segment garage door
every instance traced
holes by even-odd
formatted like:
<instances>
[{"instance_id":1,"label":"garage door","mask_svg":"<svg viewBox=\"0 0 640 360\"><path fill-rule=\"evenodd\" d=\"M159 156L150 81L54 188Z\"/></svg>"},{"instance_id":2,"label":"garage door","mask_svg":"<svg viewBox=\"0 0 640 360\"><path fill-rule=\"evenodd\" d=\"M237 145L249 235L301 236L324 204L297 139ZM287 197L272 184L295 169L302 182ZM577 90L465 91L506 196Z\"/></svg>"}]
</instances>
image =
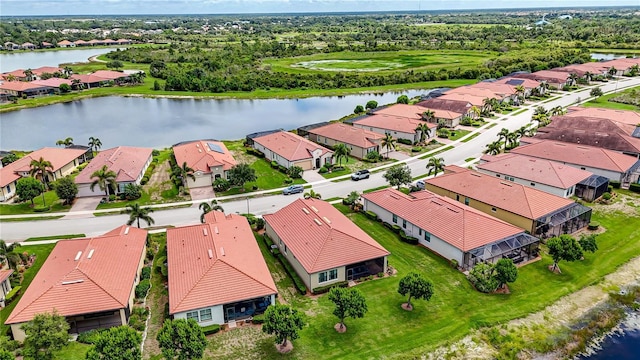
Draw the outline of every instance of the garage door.
<instances>
[{"instance_id":1,"label":"garage door","mask_svg":"<svg viewBox=\"0 0 640 360\"><path fill-rule=\"evenodd\" d=\"M98 185L95 186L93 191L91 191L90 186L90 184L79 184L78 187L78 192L77 197L101 196L105 196L104 190L103 192Z\"/></svg>"}]
</instances>

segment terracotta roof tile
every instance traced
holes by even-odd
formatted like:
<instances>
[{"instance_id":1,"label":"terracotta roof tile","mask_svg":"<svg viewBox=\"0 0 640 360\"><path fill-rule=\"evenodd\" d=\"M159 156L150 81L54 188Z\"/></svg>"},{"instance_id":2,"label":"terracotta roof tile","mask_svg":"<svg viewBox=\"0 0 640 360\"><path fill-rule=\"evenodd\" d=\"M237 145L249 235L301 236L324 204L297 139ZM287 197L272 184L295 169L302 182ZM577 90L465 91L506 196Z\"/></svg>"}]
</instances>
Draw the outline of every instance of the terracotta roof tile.
<instances>
[{"instance_id":1,"label":"terracotta roof tile","mask_svg":"<svg viewBox=\"0 0 640 360\"><path fill-rule=\"evenodd\" d=\"M50 79L42 80L35 80L31 82L33 84L59 88L61 84L66 84L70 86L72 83L71 81L67 79L57 78L48 78Z\"/></svg>"},{"instance_id":2,"label":"terracotta roof tile","mask_svg":"<svg viewBox=\"0 0 640 360\"><path fill-rule=\"evenodd\" d=\"M315 199L299 199L272 214L264 215L264 219L283 241L309 274L346 265L390 255L390 253L344 215L327 202Z\"/></svg>"},{"instance_id":3,"label":"terracotta roof tile","mask_svg":"<svg viewBox=\"0 0 640 360\"><path fill-rule=\"evenodd\" d=\"M91 74L89 75L91 75L102 78L106 80L114 80L122 78L129 77L130 75L126 73L116 71L106 70L98 70Z\"/></svg>"},{"instance_id":4,"label":"terracotta roof tile","mask_svg":"<svg viewBox=\"0 0 640 360\"><path fill-rule=\"evenodd\" d=\"M606 119L618 123L629 125L635 127L640 126L640 112L601 108L591 107L586 108L584 107L570 107L565 115L569 117L586 117Z\"/></svg>"},{"instance_id":5,"label":"terracotta roof tile","mask_svg":"<svg viewBox=\"0 0 640 360\"><path fill-rule=\"evenodd\" d=\"M477 84L471 85L463 86L449 90L444 94L447 95L453 94L464 95L470 95L475 97L488 98L493 98L500 99L511 94L504 94L501 89L500 93L498 93L494 90L489 90L491 89L481 87Z\"/></svg>"},{"instance_id":6,"label":"terracotta roof tile","mask_svg":"<svg viewBox=\"0 0 640 360\"><path fill-rule=\"evenodd\" d=\"M354 122L354 124L361 126L366 126L374 128L378 128L391 131L398 131L406 133L414 133L418 125L423 124L427 124L429 128L434 128L438 125L413 118L375 113L375 114L361 119Z\"/></svg>"},{"instance_id":7,"label":"terracotta roof tile","mask_svg":"<svg viewBox=\"0 0 640 360\"><path fill-rule=\"evenodd\" d=\"M3 269L5 270L0 270L0 283L4 282L14 272L12 269Z\"/></svg>"},{"instance_id":8,"label":"terracotta roof tile","mask_svg":"<svg viewBox=\"0 0 640 360\"><path fill-rule=\"evenodd\" d=\"M218 141L210 140L200 140L179 144L173 147L174 153L177 162L181 167L184 162L195 171L200 171L204 173L211 173L211 167L218 166L222 166L225 171L229 170L236 165L236 161L223 143Z\"/></svg>"},{"instance_id":9,"label":"terracotta roof tile","mask_svg":"<svg viewBox=\"0 0 640 360\"><path fill-rule=\"evenodd\" d=\"M525 89L530 89L535 88L540 86L540 82L530 79L521 78L509 77L505 77L496 81L496 83L501 83L508 84L514 86L522 85Z\"/></svg>"},{"instance_id":10,"label":"terracotta roof tile","mask_svg":"<svg viewBox=\"0 0 640 360\"><path fill-rule=\"evenodd\" d=\"M121 146L101 151L76 177L75 183L80 184L93 182L91 175L96 171L100 169L105 165L117 174L116 179L117 182L135 181L141 175L148 160L151 158L153 149L148 148L144 148Z\"/></svg>"},{"instance_id":11,"label":"terracotta roof tile","mask_svg":"<svg viewBox=\"0 0 640 360\"><path fill-rule=\"evenodd\" d=\"M366 130L342 123L334 123L309 130L309 133L315 134L329 138L339 142L360 147L365 149L379 145L380 140L384 138L383 135Z\"/></svg>"},{"instance_id":12,"label":"terracotta roof tile","mask_svg":"<svg viewBox=\"0 0 640 360\"><path fill-rule=\"evenodd\" d=\"M438 195L426 190L415 192L408 195L391 188L377 191L361 195L364 199L377 205L421 228L463 251L468 251L523 232L523 230L517 227L448 198Z\"/></svg>"},{"instance_id":13,"label":"terracotta roof tile","mask_svg":"<svg viewBox=\"0 0 640 360\"><path fill-rule=\"evenodd\" d=\"M4 90L11 91L24 91L40 89L46 89L51 87L51 86L39 84L31 82L19 81L4 81L0 86L0 91Z\"/></svg>"},{"instance_id":14,"label":"terracotta roof tile","mask_svg":"<svg viewBox=\"0 0 640 360\"><path fill-rule=\"evenodd\" d=\"M35 314L56 311L64 316L70 316L126 308L128 304L141 259L144 255L147 234L146 230L126 226L122 226L104 235L93 238L58 241L56 245L43 265L8 318L6 324L20 323L31 320Z\"/></svg>"},{"instance_id":15,"label":"terracotta roof tile","mask_svg":"<svg viewBox=\"0 0 640 360\"><path fill-rule=\"evenodd\" d=\"M427 184L459 194L524 217L530 219L538 219L566 206L573 204L573 201L532 188L527 187L513 182L508 182L498 178L455 166L447 166L443 175L427 180Z\"/></svg>"},{"instance_id":16,"label":"terracotta roof tile","mask_svg":"<svg viewBox=\"0 0 640 360\"><path fill-rule=\"evenodd\" d=\"M295 161L312 158L312 152L321 149L321 155L333 152L326 148L302 137L292 133L284 131L277 132L254 138L254 142L258 143L273 152L290 161Z\"/></svg>"},{"instance_id":17,"label":"terracotta roof tile","mask_svg":"<svg viewBox=\"0 0 640 360\"><path fill-rule=\"evenodd\" d=\"M0 186L5 186L20 178L17 174L19 172L30 172L30 164L32 160L39 160L41 156L43 159L51 162L53 167L53 172L60 170L63 167L84 154L86 150L79 149L57 148L42 148L26 155L14 162L0 169Z\"/></svg>"},{"instance_id":18,"label":"terracotta roof tile","mask_svg":"<svg viewBox=\"0 0 640 360\"><path fill-rule=\"evenodd\" d=\"M277 293L277 289L264 260L246 218L235 214L227 215L217 211L206 214L206 224L167 229L167 255L169 275L169 294L170 314L270 295Z\"/></svg>"},{"instance_id":19,"label":"terracotta roof tile","mask_svg":"<svg viewBox=\"0 0 640 360\"><path fill-rule=\"evenodd\" d=\"M443 95L437 98L443 100L466 101L474 106L481 107L483 106L483 100L488 97L480 96L476 96L468 94L454 93L450 93L448 92Z\"/></svg>"}]
</instances>

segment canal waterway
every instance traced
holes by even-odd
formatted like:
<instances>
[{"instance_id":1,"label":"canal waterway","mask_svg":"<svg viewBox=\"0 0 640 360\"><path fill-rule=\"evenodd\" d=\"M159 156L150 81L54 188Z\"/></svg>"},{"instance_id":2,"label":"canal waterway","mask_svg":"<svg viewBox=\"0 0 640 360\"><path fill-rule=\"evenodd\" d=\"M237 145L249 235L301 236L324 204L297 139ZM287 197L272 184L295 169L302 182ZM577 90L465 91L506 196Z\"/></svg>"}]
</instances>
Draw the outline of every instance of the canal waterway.
<instances>
[{"instance_id":1,"label":"canal waterway","mask_svg":"<svg viewBox=\"0 0 640 360\"><path fill-rule=\"evenodd\" d=\"M180 141L205 138L224 139L240 139L253 132L275 129L294 129L304 125L338 119L352 112L357 105L365 105L368 100L376 100L380 105L396 102L398 95L405 94L411 97L428 92L421 90L413 90L400 93L367 94L336 97L316 97L300 99L265 99L261 100L219 99L185 99L122 97L117 96L96 98L10 112L0 114L0 150L32 150L46 146L55 146L56 140L72 137L76 144L86 144L90 136L98 137L106 148L121 145L141 146L158 148L170 146Z\"/></svg>"},{"instance_id":2,"label":"canal waterway","mask_svg":"<svg viewBox=\"0 0 640 360\"><path fill-rule=\"evenodd\" d=\"M86 62L90 57L107 53L115 50L115 48L89 48L87 49L61 50L53 51L4 52L0 54L0 72L7 72L19 69L32 69L44 66L57 66L63 63Z\"/></svg>"}]
</instances>

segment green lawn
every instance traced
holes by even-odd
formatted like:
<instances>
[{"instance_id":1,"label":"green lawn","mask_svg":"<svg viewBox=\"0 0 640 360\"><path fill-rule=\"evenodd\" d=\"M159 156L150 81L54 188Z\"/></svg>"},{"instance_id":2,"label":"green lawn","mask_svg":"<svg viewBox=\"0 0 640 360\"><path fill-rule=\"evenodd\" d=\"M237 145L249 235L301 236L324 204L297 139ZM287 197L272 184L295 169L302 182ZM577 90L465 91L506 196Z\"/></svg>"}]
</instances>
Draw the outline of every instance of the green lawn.
<instances>
[{"instance_id":1,"label":"green lawn","mask_svg":"<svg viewBox=\"0 0 640 360\"><path fill-rule=\"evenodd\" d=\"M455 129L457 130L452 130L450 137L449 135L449 140L450 140L454 141L459 139L470 133L471 131L459 129Z\"/></svg>"},{"instance_id":2,"label":"green lawn","mask_svg":"<svg viewBox=\"0 0 640 360\"><path fill-rule=\"evenodd\" d=\"M249 182L244 185L244 189L237 187L232 188L225 192L217 193L218 196L225 196L245 193L249 194L253 191L267 190L279 188L288 186L290 184L285 184L285 179L289 177L281 172L271 167L270 163L264 159L255 158L257 160L250 164L250 167L254 169L256 173L257 179L255 182ZM292 184L303 184L307 182L301 178L299 179L294 179ZM258 190L253 190L253 186L257 186Z\"/></svg>"},{"instance_id":3,"label":"green lawn","mask_svg":"<svg viewBox=\"0 0 640 360\"><path fill-rule=\"evenodd\" d=\"M588 107L595 107L612 109L619 110L629 110L636 111L640 110L640 107L631 104L627 104L610 101L608 99L614 98L623 94L629 93L632 91L639 91L640 87L635 87L624 91L619 93L615 93L607 94L583 104L583 106Z\"/></svg>"},{"instance_id":4,"label":"green lawn","mask_svg":"<svg viewBox=\"0 0 640 360\"><path fill-rule=\"evenodd\" d=\"M37 241L52 240L63 239L82 238L87 236L84 234L65 234L63 235L57 235L38 237L32 237L25 240L26 242Z\"/></svg>"},{"instance_id":5,"label":"green lawn","mask_svg":"<svg viewBox=\"0 0 640 360\"><path fill-rule=\"evenodd\" d=\"M74 341L69 343L66 347L58 351L54 355L54 360L85 360L86 352L93 346Z\"/></svg>"},{"instance_id":6,"label":"green lawn","mask_svg":"<svg viewBox=\"0 0 640 360\"><path fill-rule=\"evenodd\" d=\"M31 205L30 201L17 204L0 204L0 215L8 215L31 214L36 213ZM44 214L48 212L64 212L69 210L71 206L62 204L54 190L45 192L45 205L50 206L50 210L46 212L37 212ZM42 195L35 197L34 202L36 208L44 206L43 205Z\"/></svg>"}]
</instances>

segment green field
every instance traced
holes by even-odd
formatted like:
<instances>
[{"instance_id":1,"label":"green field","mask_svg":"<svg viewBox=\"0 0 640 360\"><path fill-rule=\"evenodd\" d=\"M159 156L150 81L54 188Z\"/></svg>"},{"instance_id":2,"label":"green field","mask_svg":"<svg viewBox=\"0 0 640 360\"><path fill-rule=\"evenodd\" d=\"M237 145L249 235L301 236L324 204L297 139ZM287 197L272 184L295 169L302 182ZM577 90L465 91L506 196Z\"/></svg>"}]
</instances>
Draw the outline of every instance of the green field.
<instances>
[{"instance_id":1,"label":"green field","mask_svg":"<svg viewBox=\"0 0 640 360\"><path fill-rule=\"evenodd\" d=\"M450 51L441 50L437 51L406 51L384 52L344 52L324 54L316 54L308 56L267 60L263 64L270 66L273 71L280 71L294 73L313 73L330 71L357 72L391 72L401 70L427 70L438 71L442 69L464 69L476 67L492 57L493 53L485 51Z\"/></svg>"},{"instance_id":2,"label":"green field","mask_svg":"<svg viewBox=\"0 0 640 360\"><path fill-rule=\"evenodd\" d=\"M588 107L595 107L612 109L619 110L629 110L636 111L640 110L640 107L636 106L632 104L627 104L610 101L608 101L612 98L618 97L623 94L627 94L633 91L640 91L640 87L636 87L623 91L625 92L613 93L609 94L599 97L588 102L583 104L583 106Z\"/></svg>"}]
</instances>

